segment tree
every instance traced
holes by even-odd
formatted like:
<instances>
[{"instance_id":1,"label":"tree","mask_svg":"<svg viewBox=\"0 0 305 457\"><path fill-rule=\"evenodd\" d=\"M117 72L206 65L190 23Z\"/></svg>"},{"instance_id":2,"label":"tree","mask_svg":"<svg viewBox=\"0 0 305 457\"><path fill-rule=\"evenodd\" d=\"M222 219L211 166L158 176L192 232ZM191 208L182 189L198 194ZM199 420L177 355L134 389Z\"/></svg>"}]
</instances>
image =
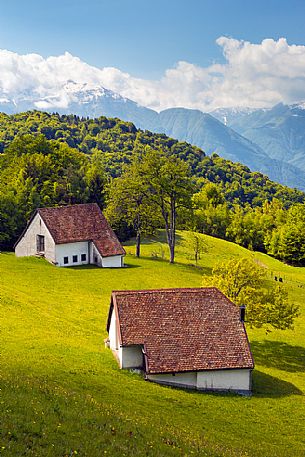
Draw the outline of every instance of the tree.
<instances>
[{"instance_id":1,"label":"tree","mask_svg":"<svg viewBox=\"0 0 305 457\"><path fill-rule=\"evenodd\" d=\"M200 259L200 254L207 251L207 246L202 234L196 233L198 232L190 231L187 238L185 241L185 245L186 249L191 250L193 254L196 265L198 264L198 260Z\"/></svg>"},{"instance_id":2,"label":"tree","mask_svg":"<svg viewBox=\"0 0 305 457\"><path fill-rule=\"evenodd\" d=\"M105 189L108 179L107 172L106 174L104 159L102 154L98 151L95 151L90 158L89 164L85 168L85 174L84 178L86 185L87 198L89 202L96 202L102 209L105 205Z\"/></svg>"},{"instance_id":3,"label":"tree","mask_svg":"<svg viewBox=\"0 0 305 457\"><path fill-rule=\"evenodd\" d=\"M226 234L226 230L230 222L230 212L227 204L224 200L223 193L221 187L213 183L206 183L200 191L200 192L194 194L192 200L193 204L194 222L196 230L217 237L225 238Z\"/></svg>"},{"instance_id":4,"label":"tree","mask_svg":"<svg viewBox=\"0 0 305 457\"><path fill-rule=\"evenodd\" d=\"M11 191L7 192L2 192L0 189L0 249L5 249L10 246L10 240L16 240L20 222L19 223L20 215L16 208L16 198L15 194Z\"/></svg>"},{"instance_id":5,"label":"tree","mask_svg":"<svg viewBox=\"0 0 305 457\"><path fill-rule=\"evenodd\" d=\"M265 233L263 229L261 208L252 209L248 203L244 209L238 205L234 205L230 223L226 231L226 235L227 239L243 246L249 249L264 251L264 237Z\"/></svg>"},{"instance_id":6,"label":"tree","mask_svg":"<svg viewBox=\"0 0 305 457\"><path fill-rule=\"evenodd\" d=\"M288 294L285 288L281 285L266 284L266 273L263 268L253 261L246 258L237 260L232 260L218 264L213 270L213 275L210 277L205 276L203 279L203 286L213 286L218 288L230 299L237 305L247 305L247 321L251 326L256 328L265 327L268 332L272 328L284 330L293 328L294 319L299 315L299 307L288 302Z\"/></svg>"},{"instance_id":7,"label":"tree","mask_svg":"<svg viewBox=\"0 0 305 457\"><path fill-rule=\"evenodd\" d=\"M166 233L170 254L170 263L174 263L176 238L176 226L177 212L180 208L187 207L191 207L191 198L194 188L191 178L188 165L173 154L167 153L157 149L146 147L145 151L139 166L139 172L142 178L149 186L147 195L151 201L159 207L165 226Z\"/></svg>"},{"instance_id":8,"label":"tree","mask_svg":"<svg viewBox=\"0 0 305 457\"><path fill-rule=\"evenodd\" d=\"M305 204L298 204L289 209L286 215L286 221L278 224L274 229L266 238L266 246L268 250L268 253L284 261L293 265L305 265Z\"/></svg>"},{"instance_id":9,"label":"tree","mask_svg":"<svg viewBox=\"0 0 305 457\"><path fill-rule=\"evenodd\" d=\"M127 224L132 226L136 234L136 256L140 258L140 249L142 236L146 234L152 234L159 222L157 215L158 209L154 203L149 200L148 183L138 172L139 163L135 160L125 171L122 176L114 179L109 187L108 202L105 214L111 224L115 227L123 223Z\"/></svg>"}]
</instances>

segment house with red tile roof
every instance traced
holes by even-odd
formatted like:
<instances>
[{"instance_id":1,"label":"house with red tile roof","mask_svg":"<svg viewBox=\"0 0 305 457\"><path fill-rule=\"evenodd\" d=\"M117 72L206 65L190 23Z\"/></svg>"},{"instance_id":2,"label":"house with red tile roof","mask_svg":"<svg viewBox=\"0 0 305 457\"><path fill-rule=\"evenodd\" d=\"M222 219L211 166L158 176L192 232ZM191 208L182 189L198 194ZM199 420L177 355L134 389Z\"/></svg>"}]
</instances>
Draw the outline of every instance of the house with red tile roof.
<instances>
[{"instance_id":1,"label":"house with red tile roof","mask_svg":"<svg viewBox=\"0 0 305 457\"><path fill-rule=\"evenodd\" d=\"M188 288L184 289L172 289L117 291L112 293L107 326L109 336L107 343L115 355L121 368L141 370L147 380L163 384L201 390L232 391L247 394L251 393L251 374L254 364L243 320L243 315L238 307L216 288Z\"/></svg>"},{"instance_id":2,"label":"house with red tile roof","mask_svg":"<svg viewBox=\"0 0 305 457\"><path fill-rule=\"evenodd\" d=\"M60 266L74 266L88 264L93 264L102 267L122 267L125 251L97 204L93 203L49 208L40 208L35 211L27 226L15 245L15 256L42 256L55 265Z\"/></svg>"}]
</instances>

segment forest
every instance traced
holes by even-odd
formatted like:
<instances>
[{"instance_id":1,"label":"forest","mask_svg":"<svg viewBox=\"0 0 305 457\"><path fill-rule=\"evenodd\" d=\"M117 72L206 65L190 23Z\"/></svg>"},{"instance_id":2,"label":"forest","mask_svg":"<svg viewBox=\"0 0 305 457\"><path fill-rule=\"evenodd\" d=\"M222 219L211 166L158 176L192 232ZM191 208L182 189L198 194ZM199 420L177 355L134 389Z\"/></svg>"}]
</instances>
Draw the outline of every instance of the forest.
<instances>
[{"instance_id":1,"label":"forest","mask_svg":"<svg viewBox=\"0 0 305 457\"><path fill-rule=\"evenodd\" d=\"M175 230L179 228L197 231L234 242L250 249L266 252L290 264L305 265L305 193L277 184L261 173L251 171L246 166L223 159L215 154L208 156L199 148L166 136L137 129L132 123L103 117L92 119L70 115L48 114L37 110L15 115L0 114L0 249L11 249L24 228L32 212L39 207L91 202L97 202L107 215L122 240L137 235L138 256L142 236L153 233L159 227L165 228L172 258L174 258Z\"/></svg>"}]
</instances>

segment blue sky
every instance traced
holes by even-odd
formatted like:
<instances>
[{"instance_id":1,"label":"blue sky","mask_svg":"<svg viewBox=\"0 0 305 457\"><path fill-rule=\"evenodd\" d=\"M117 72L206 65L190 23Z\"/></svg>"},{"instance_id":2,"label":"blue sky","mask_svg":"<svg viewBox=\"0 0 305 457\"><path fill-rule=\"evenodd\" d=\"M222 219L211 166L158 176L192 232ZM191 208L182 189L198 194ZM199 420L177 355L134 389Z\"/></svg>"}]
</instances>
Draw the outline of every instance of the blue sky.
<instances>
[{"instance_id":1,"label":"blue sky","mask_svg":"<svg viewBox=\"0 0 305 457\"><path fill-rule=\"evenodd\" d=\"M43 0L11 1L1 0L0 5L0 48L10 50L21 54L34 52L43 56L58 55L68 51L90 64L98 67L113 66L139 77L156 78L178 61L183 60L202 66L223 61L222 51L214 42L220 36L227 36L256 43L260 42L265 38L287 38L288 44L305 44L305 1L262 0L184 0L106 0L83 1L75 0Z\"/></svg>"},{"instance_id":2,"label":"blue sky","mask_svg":"<svg viewBox=\"0 0 305 457\"><path fill-rule=\"evenodd\" d=\"M69 0L0 0L0 101L17 98L27 91L34 91L40 99L36 107L44 107L46 103L53 103L53 107L65 107L73 97L71 90L65 88L67 81L73 80L77 87L97 88L104 87L112 90L143 105L159 111L166 108L181 106L210 112L219 107L270 107L280 102L291 103L305 100L305 0L171 0L93 0L89 1Z\"/></svg>"}]
</instances>

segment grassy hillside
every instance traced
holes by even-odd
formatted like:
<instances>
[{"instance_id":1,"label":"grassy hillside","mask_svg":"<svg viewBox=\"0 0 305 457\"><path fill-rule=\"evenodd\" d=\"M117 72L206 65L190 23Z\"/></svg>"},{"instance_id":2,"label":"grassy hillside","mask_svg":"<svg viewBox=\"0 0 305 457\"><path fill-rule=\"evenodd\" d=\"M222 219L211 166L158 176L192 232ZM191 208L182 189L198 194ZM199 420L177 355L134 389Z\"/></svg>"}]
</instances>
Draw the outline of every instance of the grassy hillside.
<instances>
[{"instance_id":1,"label":"grassy hillside","mask_svg":"<svg viewBox=\"0 0 305 457\"><path fill-rule=\"evenodd\" d=\"M207 249L197 267L190 265L193 261L185 245L187 233L179 233L176 265L169 265L165 260L168 254L163 241L147 241L143 248L144 258L138 260L132 255L134 248L130 245L126 246L128 268L117 270L90 268L59 269L42 260L33 258L16 259L13 254L0 253L0 336L1 340L0 387L0 456L75 456L99 457L103 455L128 456L303 456L305 446L305 286L305 270L286 266L262 254L254 254L242 248L224 241L206 237ZM252 398L243 398L236 395L208 394L175 389L146 382L138 375L119 370L111 352L104 348L105 328L111 290L129 288L183 287L200 286L202 273L209 274L215 260L247 255L256 257L270 272L270 281L275 275L281 276L290 289L292 298L301 305L302 313L293 331L265 333L257 330L249 330L256 366L253 377L254 391Z\"/></svg>"}]
</instances>

